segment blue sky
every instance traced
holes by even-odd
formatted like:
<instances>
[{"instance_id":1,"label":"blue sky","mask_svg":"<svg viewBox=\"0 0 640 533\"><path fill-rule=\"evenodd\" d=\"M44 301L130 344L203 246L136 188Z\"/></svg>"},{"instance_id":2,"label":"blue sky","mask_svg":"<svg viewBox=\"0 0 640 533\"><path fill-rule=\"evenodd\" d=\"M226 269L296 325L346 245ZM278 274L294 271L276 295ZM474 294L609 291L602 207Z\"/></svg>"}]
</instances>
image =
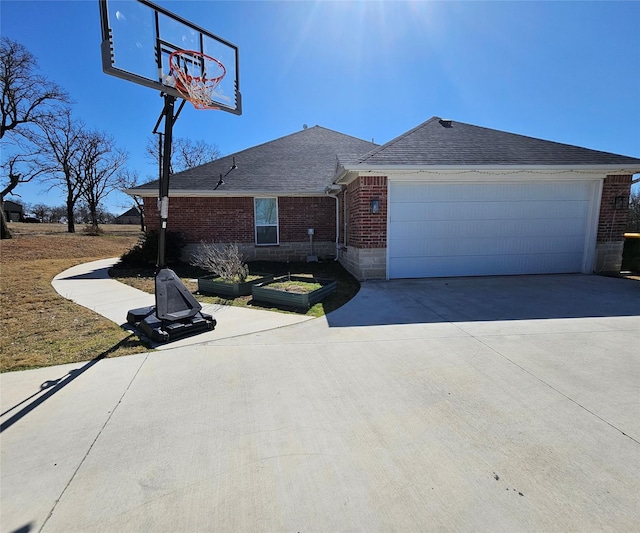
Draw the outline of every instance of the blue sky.
<instances>
[{"instance_id":1,"label":"blue sky","mask_svg":"<svg viewBox=\"0 0 640 533\"><path fill-rule=\"evenodd\" d=\"M388 2L172 1L156 0L158 4L239 46L243 116L214 111L197 111L188 103L175 126L174 135L216 144L225 155L301 130L303 125L319 125L381 144L434 116L640 158L640 2ZM158 92L102 73L98 0L58 1L0 0L0 33L25 45L37 58L42 72L67 90L75 102L74 114L92 128L109 132L129 154L129 167L152 179L156 168L144 158L144 147L163 105ZM15 189L25 203L63 204L63 199L41 185L29 184ZM107 208L118 214L127 204L127 197L117 194L109 199Z\"/></svg>"}]
</instances>

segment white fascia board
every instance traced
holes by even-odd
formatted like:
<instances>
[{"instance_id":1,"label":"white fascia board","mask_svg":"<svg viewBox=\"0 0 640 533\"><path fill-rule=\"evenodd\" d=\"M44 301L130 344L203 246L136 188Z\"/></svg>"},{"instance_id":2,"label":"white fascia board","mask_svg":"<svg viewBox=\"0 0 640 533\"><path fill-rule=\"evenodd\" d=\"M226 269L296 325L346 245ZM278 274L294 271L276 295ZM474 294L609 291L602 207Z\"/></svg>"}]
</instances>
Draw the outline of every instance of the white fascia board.
<instances>
[{"instance_id":1,"label":"white fascia board","mask_svg":"<svg viewBox=\"0 0 640 533\"><path fill-rule=\"evenodd\" d=\"M386 176L390 179L425 180L423 181L435 180L445 175L460 181L483 181L508 177L518 179L602 179L608 175L623 174L632 175L640 172L640 167L624 167L620 165L558 165L554 166L544 165L489 165L481 166L459 165L426 166L406 165L381 166L364 168L357 165L346 165L340 175L335 178L334 183L348 184L359 176Z\"/></svg>"},{"instance_id":2,"label":"white fascia board","mask_svg":"<svg viewBox=\"0 0 640 533\"><path fill-rule=\"evenodd\" d=\"M431 165L427 166L423 165L401 165L373 166L365 167L358 165L346 165L344 168L344 173L352 172L372 174L373 173L378 174L382 172L415 171L449 171L454 172L465 171L512 171L516 170L535 171L574 171L583 172L587 171L602 172L609 174L621 173L622 174L633 174L640 173L640 166L628 166L607 164L605 165Z\"/></svg>"},{"instance_id":3,"label":"white fascia board","mask_svg":"<svg viewBox=\"0 0 640 533\"><path fill-rule=\"evenodd\" d=\"M345 167L344 165L340 164L339 164L336 169L335 175L333 180L332 183L334 184L338 184L349 172Z\"/></svg>"},{"instance_id":4,"label":"white fascia board","mask_svg":"<svg viewBox=\"0 0 640 533\"><path fill-rule=\"evenodd\" d=\"M325 191L312 191L308 192L292 191L266 191L262 190L258 191L220 191L184 190L176 190L170 189L169 197L263 197L325 197ZM158 197L158 190L144 189L126 189L125 193L133 196L150 197Z\"/></svg>"}]
</instances>

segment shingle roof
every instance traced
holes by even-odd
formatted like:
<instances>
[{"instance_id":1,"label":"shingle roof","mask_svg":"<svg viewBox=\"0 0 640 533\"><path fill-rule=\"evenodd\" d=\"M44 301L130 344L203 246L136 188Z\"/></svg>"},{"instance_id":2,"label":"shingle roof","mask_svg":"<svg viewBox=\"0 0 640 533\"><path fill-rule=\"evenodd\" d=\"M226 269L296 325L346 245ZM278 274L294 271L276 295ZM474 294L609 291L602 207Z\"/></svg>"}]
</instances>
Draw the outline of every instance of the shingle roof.
<instances>
[{"instance_id":1,"label":"shingle roof","mask_svg":"<svg viewBox=\"0 0 640 533\"><path fill-rule=\"evenodd\" d=\"M238 168L230 173L218 190L221 193L237 192L288 193L300 194L311 193L322 193L331 182L335 172L337 159L354 158L371 150L379 145L318 126L314 126L295 133L221 158L209 163L172 175L170 182L170 191L213 191L221 175L225 175L231 167L234 159ZM158 180L140 186L132 191L158 191Z\"/></svg>"},{"instance_id":2,"label":"shingle roof","mask_svg":"<svg viewBox=\"0 0 640 533\"><path fill-rule=\"evenodd\" d=\"M135 207L132 207L128 210L117 217L115 218L117 219L125 217L138 217L140 216L140 212L138 208L134 206Z\"/></svg>"},{"instance_id":3,"label":"shingle roof","mask_svg":"<svg viewBox=\"0 0 640 533\"><path fill-rule=\"evenodd\" d=\"M364 155L342 163L366 168L370 166L421 165L553 165L630 165L639 169L640 159L549 141L453 121L446 121L437 117L433 117L422 124Z\"/></svg>"},{"instance_id":4,"label":"shingle roof","mask_svg":"<svg viewBox=\"0 0 640 533\"><path fill-rule=\"evenodd\" d=\"M8 211L8 210L15 211L22 211L24 207L20 204L9 200L5 200L4 203L4 209Z\"/></svg>"}]
</instances>

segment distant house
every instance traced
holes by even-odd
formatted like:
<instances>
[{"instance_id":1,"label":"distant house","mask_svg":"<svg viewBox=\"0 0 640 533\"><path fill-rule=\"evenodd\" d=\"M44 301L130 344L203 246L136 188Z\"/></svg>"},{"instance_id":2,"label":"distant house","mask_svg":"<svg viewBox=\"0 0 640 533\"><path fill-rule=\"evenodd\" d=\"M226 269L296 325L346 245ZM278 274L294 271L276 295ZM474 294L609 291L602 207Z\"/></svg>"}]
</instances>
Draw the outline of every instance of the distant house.
<instances>
[{"instance_id":1,"label":"distant house","mask_svg":"<svg viewBox=\"0 0 640 533\"><path fill-rule=\"evenodd\" d=\"M169 230L182 233L193 249L203 242L238 243L248 259L303 260L309 255L338 259L357 279L374 279L610 271L620 270L632 175L640 172L640 160L434 117L381 146L316 126L173 175L170 182ZM156 230L159 224L157 209L158 181L127 191L144 198L148 227ZM220 183L219 177L230 169L234 160L238 167Z\"/></svg>"},{"instance_id":2,"label":"distant house","mask_svg":"<svg viewBox=\"0 0 640 533\"><path fill-rule=\"evenodd\" d=\"M20 222L23 218L23 207L22 205L12 201L6 200L4 203L4 209L6 220L10 222Z\"/></svg>"},{"instance_id":3,"label":"distant house","mask_svg":"<svg viewBox=\"0 0 640 533\"><path fill-rule=\"evenodd\" d=\"M136 205L128 210L124 213L115 218L113 222L115 224L140 224L140 211Z\"/></svg>"}]
</instances>

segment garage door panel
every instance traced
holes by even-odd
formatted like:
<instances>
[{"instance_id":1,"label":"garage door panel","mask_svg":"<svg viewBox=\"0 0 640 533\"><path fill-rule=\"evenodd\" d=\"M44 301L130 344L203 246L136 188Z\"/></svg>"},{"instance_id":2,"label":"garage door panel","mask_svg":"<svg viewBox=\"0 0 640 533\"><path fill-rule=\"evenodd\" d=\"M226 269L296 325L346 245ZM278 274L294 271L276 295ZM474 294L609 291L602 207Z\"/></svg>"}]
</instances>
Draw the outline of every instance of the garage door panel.
<instances>
[{"instance_id":1,"label":"garage door panel","mask_svg":"<svg viewBox=\"0 0 640 533\"><path fill-rule=\"evenodd\" d=\"M564 236L553 239L546 237L530 237L526 239L519 237L507 237L499 239L491 238L460 238L452 242L448 239L431 239L417 242L407 239L399 240L394 247L393 255L390 254L390 259L399 259L411 257L459 257L483 255L505 255L552 254L575 253L582 254L583 246L572 236Z\"/></svg>"},{"instance_id":2,"label":"garage door panel","mask_svg":"<svg viewBox=\"0 0 640 533\"><path fill-rule=\"evenodd\" d=\"M541 219L532 224L530 220L513 220L497 222L493 220L451 221L414 221L391 225L389 229L389 241L406 238L412 240L416 234L425 238L449 238L454 239L464 237L479 237L490 235L501 237L519 236L523 238L535 236L582 235L586 222L586 218L573 218Z\"/></svg>"},{"instance_id":3,"label":"garage door panel","mask_svg":"<svg viewBox=\"0 0 640 533\"><path fill-rule=\"evenodd\" d=\"M581 271L584 260L592 200L593 181L558 182L466 183L462 184L399 182L390 181L388 232L388 277L418 277L575 272Z\"/></svg>"},{"instance_id":4,"label":"garage door panel","mask_svg":"<svg viewBox=\"0 0 640 533\"><path fill-rule=\"evenodd\" d=\"M572 272L573 265L580 260L582 254L567 254L548 256L532 254L518 256L467 256L464 261L453 262L447 257L425 258L408 258L400 264L394 265L395 278L441 277L501 275L538 274L565 272Z\"/></svg>"},{"instance_id":5,"label":"garage door panel","mask_svg":"<svg viewBox=\"0 0 640 533\"><path fill-rule=\"evenodd\" d=\"M588 213L589 203L581 201L557 201L484 202L470 202L412 203L402 203L400 208L393 210L390 217L390 222L444 220L453 221L462 220L506 220L533 219L586 217Z\"/></svg>"},{"instance_id":6,"label":"garage door panel","mask_svg":"<svg viewBox=\"0 0 640 533\"><path fill-rule=\"evenodd\" d=\"M568 200L575 201L590 201L590 191L584 187L575 188L575 183L569 182L556 183L547 181L542 188L540 183L523 183L507 184L515 186L505 187L505 183L493 183L437 184L430 184L426 187L422 186L412 187L410 183L405 187L395 189L394 196L394 203L437 203L449 201L453 197L462 202L486 202L497 201L502 202L519 201L525 198L532 201L543 201L547 200L562 201Z\"/></svg>"}]
</instances>

